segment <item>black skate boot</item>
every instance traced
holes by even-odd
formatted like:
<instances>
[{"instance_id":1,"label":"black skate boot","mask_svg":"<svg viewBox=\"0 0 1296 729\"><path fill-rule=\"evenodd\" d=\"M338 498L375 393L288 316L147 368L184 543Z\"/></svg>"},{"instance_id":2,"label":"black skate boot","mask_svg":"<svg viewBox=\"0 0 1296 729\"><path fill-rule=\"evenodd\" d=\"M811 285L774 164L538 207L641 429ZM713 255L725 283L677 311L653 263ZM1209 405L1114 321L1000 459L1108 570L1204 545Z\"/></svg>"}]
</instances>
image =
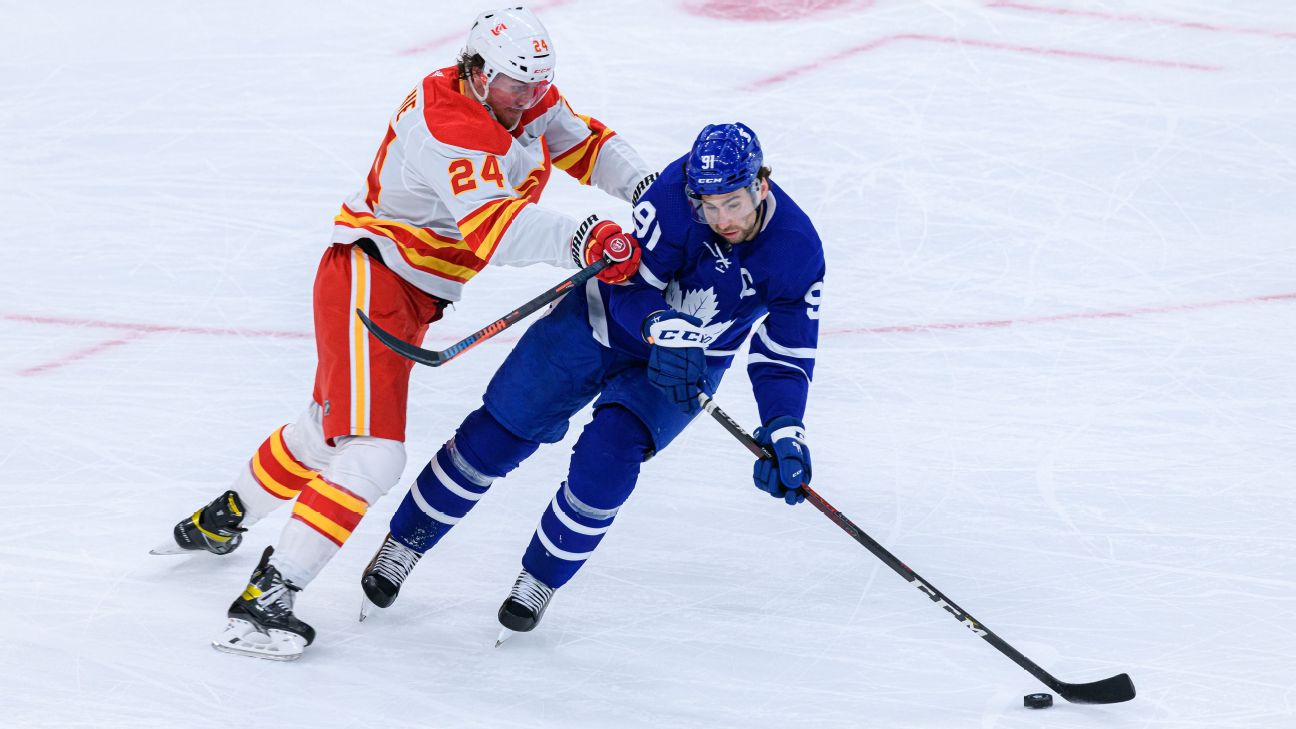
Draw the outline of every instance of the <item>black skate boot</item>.
<instances>
[{"instance_id":1,"label":"black skate boot","mask_svg":"<svg viewBox=\"0 0 1296 729\"><path fill-rule=\"evenodd\" d=\"M218 555L225 555L237 549L242 540L242 533L247 530L240 526L244 519L244 507L236 492L230 490L177 524L173 530L173 543L166 543L151 550L152 555L179 554L192 551L205 551Z\"/></svg>"},{"instance_id":2,"label":"black skate boot","mask_svg":"<svg viewBox=\"0 0 1296 729\"><path fill-rule=\"evenodd\" d=\"M386 608L393 604L397 597L402 584L422 556L418 553L393 538L389 532L362 576L361 584L366 600L362 605L360 618L361 622L367 617L372 607Z\"/></svg>"},{"instance_id":3,"label":"black skate boot","mask_svg":"<svg viewBox=\"0 0 1296 729\"><path fill-rule=\"evenodd\" d=\"M524 569L517 579L508 597L501 606L498 613L499 622L504 628L497 641L497 645L505 640L514 632L527 632L533 630L540 620L555 591L532 576Z\"/></svg>"},{"instance_id":4,"label":"black skate boot","mask_svg":"<svg viewBox=\"0 0 1296 729\"><path fill-rule=\"evenodd\" d=\"M275 660L294 660L299 658L304 648L312 643L315 636L315 630L292 613L295 595L301 589L284 579L276 567L268 563L274 547L267 547L245 590L231 605L228 611L228 624L222 635L213 641L213 647L220 651Z\"/></svg>"}]
</instances>

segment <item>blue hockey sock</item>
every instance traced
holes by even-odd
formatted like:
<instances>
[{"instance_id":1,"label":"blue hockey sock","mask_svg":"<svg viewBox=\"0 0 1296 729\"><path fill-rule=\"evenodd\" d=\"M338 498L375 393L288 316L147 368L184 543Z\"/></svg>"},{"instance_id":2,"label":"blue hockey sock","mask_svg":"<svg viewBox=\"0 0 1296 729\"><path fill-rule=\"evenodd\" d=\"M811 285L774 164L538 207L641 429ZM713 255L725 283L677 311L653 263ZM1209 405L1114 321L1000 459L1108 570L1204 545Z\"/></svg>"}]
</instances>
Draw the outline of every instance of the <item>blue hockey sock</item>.
<instances>
[{"instance_id":1,"label":"blue hockey sock","mask_svg":"<svg viewBox=\"0 0 1296 729\"><path fill-rule=\"evenodd\" d=\"M390 521L390 532L396 540L421 553L430 549L471 510L486 492L495 478L506 475L537 449L537 443L519 438L506 430L482 407L467 417L452 439L443 446L420 473Z\"/></svg>"},{"instance_id":2,"label":"blue hockey sock","mask_svg":"<svg viewBox=\"0 0 1296 729\"><path fill-rule=\"evenodd\" d=\"M562 484L546 509L523 557L523 568L549 587L557 589L571 579L595 550L612 524L617 512L633 490L644 454L653 445L649 432L636 416L620 406L601 407L582 434L574 449L568 481Z\"/></svg>"}]
</instances>

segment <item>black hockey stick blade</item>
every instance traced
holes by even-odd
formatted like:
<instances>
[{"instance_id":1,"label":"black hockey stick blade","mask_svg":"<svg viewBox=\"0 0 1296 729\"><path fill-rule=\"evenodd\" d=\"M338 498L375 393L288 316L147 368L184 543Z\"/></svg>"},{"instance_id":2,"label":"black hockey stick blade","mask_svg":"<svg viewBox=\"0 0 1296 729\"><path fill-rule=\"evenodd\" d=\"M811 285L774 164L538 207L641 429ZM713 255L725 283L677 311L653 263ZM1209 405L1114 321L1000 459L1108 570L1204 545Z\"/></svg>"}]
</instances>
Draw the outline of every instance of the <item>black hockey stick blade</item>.
<instances>
[{"instance_id":1,"label":"black hockey stick blade","mask_svg":"<svg viewBox=\"0 0 1296 729\"><path fill-rule=\"evenodd\" d=\"M438 352L422 348L407 342L388 332L375 323L361 310L357 307L356 314L371 334L383 344L398 354L417 363L435 367L442 364L449 359Z\"/></svg>"},{"instance_id":2,"label":"black hockey stick blade","mask_svg":"<svg viewBox=\"0 0 1296 729\"><path fill-rule=\"evenodd\" d=\"M973 617L920 576L828 502L806 483L801 488L807 501L856 541L954 618L1048 687L1070 702L1080 704L1110 704L1128 701L1135 697L1135 688L1127 673L1090 683L1073 684L1060 681ZM698 401L702 408L758 458L769 459L775 457L772 452L757 441L705 393L699 393Z\"/></svg>"},{"instance_id":3,"label":"black hockey stick blade","mask_svg":"<svg viewBox=\"0 0 1296 729\"><path fill-rule=\"evenodd\" d=\"M1123 673L1102 680L1089 683L1075 684L1060 682L1051 687L1069 702L1080 704L1110 704L1130 701L1137 695L1130 675Z\"/></svg>"},{"instance_id":4,"label":"black hockey stick blade","mask_svg":"<svg viewBox=\"0 0 1296 729\"><path fill-rule=\"evenodd\" d=\"M357 308L356 313L364 325L376 339L398 354L417 363L433 367L439 366L457 357L478 344L491 338L539 309L564 295L596 275L609 265L610 261L605 258L586 267L495 321L444 350L438 351L428 350L403 340L384 330L370 319L364 312Z\"/></svg>"}]
</instances>

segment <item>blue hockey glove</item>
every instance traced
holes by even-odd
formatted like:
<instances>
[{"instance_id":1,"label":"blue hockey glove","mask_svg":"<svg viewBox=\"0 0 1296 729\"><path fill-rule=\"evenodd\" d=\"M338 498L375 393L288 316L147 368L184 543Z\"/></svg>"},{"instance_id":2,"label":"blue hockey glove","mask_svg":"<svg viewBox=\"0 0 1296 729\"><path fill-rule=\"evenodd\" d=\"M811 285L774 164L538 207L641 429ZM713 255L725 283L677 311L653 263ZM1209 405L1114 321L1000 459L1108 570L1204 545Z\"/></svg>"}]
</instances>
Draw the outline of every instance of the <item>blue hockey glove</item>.
<instances>
[{"instance_id":1,"label":"blue hockey glove","mask_svg":"<svg viewBox=\"0 0 1296 729\"><path fill-rule=\"evenodd\" d=\"M806 496L798 488L803 484L808 484L811 479L811 460L802 421L792 416L782 416L772 420L765 426L756 429L754 436L757 442L775 454L773 459L758 459L754 466L753 475L756 487L776 497L784 499L787 504L794 505L803 502Z\"/></svg>"},{"instance_id":2,"label":"blue hockey glove","mask_svg":"<svg viewBox=\"0 0 1296 729\"><path fill-rule=\"evenodd\" d=\"M699 412L698 394L704 391L711 395L713 388L706 378L707 367L700 319L672 310L662 310L646 318L642 327L643 337L651 346L647 370L648 380L664 391L681 410L691 415Z\"/></svg>"}]
</instances>

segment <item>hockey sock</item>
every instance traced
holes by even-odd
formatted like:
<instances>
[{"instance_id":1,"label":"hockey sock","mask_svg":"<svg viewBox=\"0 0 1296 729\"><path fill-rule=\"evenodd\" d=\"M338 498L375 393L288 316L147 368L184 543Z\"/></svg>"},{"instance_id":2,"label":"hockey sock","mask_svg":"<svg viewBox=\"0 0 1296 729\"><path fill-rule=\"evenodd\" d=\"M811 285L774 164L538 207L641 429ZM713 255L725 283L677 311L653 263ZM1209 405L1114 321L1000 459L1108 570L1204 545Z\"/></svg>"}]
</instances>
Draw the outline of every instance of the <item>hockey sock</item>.
<instances>
[{"instance_id":1,"label":"hockey sock","mask_svg":"<svg viewBox=\"0 0 1296 729\"><path fill-rule=\"evenodd\" d=\"M592 555L635 486L644 454L652 448L651 435L636 415L618 405L610 405L596 411L594 420L585 428L574 449L568 480L561 485L543 515L522 560L525 570L550 587L556 589L567 583Z\"/></svg>"},{"instance_id":2,"label":"hockey sock","mask_svg":"<svg viewBox=\"0 0 1296 729\"><path fill-rule=\"evenodd\" d=\"M247 467L241 470L232 487L239 495L245 507L246 515L242 526L249 527L282 505L289 502L328 465L335 449L327 444L322 431L322 408L312 401L293 423L282 426L263 442L248 463Z\"/></svg>"},{"instance_id":3,"label":"hockey sock","mask_svg":"<svg viewBox=\"0 0 1296 729\"><path fill-rule=\"evenodd\" d=\"M507 430L483 407L470 414L450 441L443 446L420 473L391 520L390 531L393 538L421 554L429 550L476 505L489 488L494 479L506 475L537 449L538 443L517 437Z\"/></svg>"},{"instance_id":4,"label":"hockey sock","mask_svg":"<svg viewBox=\"0 0 1296 729\"><path fill-rule=\"evenodd\" d=\"M328 466L321 474L306 485L293 508L291 518L284 528L271 562L295 586L304 587L315 578L353 533L371 504L376 501L398 481L405 464L404 445L397 441L366 436L345 436L337 439L337 446Z\"/></svg>"},{"instance_id":5,"label":"hockey sock","mask_svg":"<svg viewBox=\"0 0 1296 729\"><path fill-rule=\"evenodd\" d=\"M233 486L245 505L247 515L243 526L249 526L296 497L308 483L319 476L318 472L304 465L289 448L284 438L285 429L292 427L287 425L279 428L264 441L251 458L247 467L241 471Z\"/></svg>"}]
</instances>

